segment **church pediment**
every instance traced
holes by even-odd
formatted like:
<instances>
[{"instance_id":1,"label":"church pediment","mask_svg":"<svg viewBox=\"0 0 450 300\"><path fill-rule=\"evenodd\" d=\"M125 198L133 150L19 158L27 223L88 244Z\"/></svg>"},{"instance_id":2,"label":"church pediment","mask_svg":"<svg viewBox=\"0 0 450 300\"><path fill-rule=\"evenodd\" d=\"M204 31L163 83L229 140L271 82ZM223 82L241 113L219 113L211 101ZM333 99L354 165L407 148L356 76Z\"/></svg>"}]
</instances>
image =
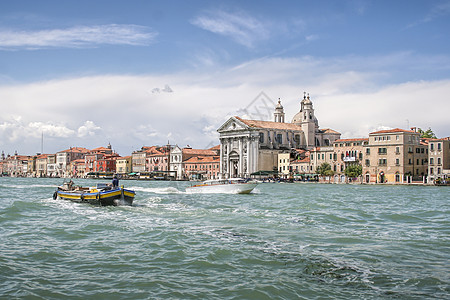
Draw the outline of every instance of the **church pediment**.
<instances>
[{"instance_id":1,"label":"church pediment","mask_svg":"<svg viewBox=\"0 0 450 300\"><path fill-rule=\"evenodd\" d=\"M246 124L234 117L232 117L229 119L217 130L219 133L236 131L247 130L249 129L249 125L248 127Z\"/></svg>"}]
</instances>

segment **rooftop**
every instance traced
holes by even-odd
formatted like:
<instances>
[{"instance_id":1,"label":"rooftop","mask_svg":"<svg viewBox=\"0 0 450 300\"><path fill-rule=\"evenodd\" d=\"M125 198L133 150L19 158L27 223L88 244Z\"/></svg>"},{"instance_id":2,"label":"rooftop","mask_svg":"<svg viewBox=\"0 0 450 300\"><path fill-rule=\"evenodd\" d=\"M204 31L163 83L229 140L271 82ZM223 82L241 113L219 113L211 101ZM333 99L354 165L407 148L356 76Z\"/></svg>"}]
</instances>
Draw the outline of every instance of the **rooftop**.
<instances>
[{"instance_id":1,"label":"rooftop","mask_svg":"<svg viewBox=\"0 0 450 300\"><path fill-rule=\"evenodd\" d=\"M384 130L378 131L370 133L369 134L369 135L376 134L381 134L398 133L416 133L415 131L411 130L406 130L398 128L394 128L396 129Z\"/></svg>"}]
</instances>

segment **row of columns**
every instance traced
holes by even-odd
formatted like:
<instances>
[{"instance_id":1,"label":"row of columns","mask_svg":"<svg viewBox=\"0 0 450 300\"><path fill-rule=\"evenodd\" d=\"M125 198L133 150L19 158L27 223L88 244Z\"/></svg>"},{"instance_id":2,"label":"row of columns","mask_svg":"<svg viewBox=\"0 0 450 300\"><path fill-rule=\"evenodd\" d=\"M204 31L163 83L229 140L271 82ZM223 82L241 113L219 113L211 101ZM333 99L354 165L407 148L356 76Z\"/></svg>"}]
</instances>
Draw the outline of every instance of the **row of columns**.
<instances>
[{"instance_id":1,"label":"row of columns","mask_svg":"<svg viewBox=\"0 0 450 300\"><path fill-rule=\"evenodd\" d=\"M234 176L234 161L232 161L230 155L233 151L238 154L237 171L237 177L248 177L250 173L254 171L252 165L255 165L257 162L257 147L256 142L257 138L248 136L239 136L235 137L223 138L221 139L220 160L220 173L224 176L228 178ZM233 141L237 141L238 145L234 149L233 145ZM225 154L225 147L228 150ZM244 149L246 149L245 154Z\"/></svg>"}]
</instances>

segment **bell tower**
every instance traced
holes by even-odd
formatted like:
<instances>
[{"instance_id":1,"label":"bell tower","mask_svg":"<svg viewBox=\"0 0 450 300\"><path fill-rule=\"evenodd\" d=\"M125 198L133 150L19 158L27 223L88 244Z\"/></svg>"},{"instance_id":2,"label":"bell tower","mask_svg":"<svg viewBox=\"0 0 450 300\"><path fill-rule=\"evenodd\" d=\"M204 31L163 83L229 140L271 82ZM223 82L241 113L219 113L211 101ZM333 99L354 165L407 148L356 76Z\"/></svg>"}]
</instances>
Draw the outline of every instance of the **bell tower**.
<instances>
[{"instance_id":1,"label":"bell tower","mask_svg":"<svg viewBox=\"0 0 450 300\"><path fill-rule=\"evenodd\" d=\"M281 101L279 97L278 102L278 103L275 108L274 117L274 122L284 123L285 121L285 115L283 106L281 105Z\"/></svg>"}]
</instances>

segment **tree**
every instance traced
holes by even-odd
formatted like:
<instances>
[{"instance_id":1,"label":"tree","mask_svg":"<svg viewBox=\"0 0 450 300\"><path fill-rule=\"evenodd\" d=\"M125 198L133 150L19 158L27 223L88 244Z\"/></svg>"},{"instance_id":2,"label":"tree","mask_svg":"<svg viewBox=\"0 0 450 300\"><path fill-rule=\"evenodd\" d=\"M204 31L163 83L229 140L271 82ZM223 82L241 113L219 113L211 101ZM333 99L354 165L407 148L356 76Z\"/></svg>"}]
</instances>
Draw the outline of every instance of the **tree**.
<instances>
[{"instance_id":1,"label":"tree","mask_svg":"<svg viewBox=\"0 0 450 300\"><path fill-rule=\"evenodd\" d=\"M420 128L418 128L418 132L420 133L420 137L423 138L431 138L435 139L437 138L433 131L432 131L430 127L429 126L428 130L424 131Z\"/></svg>"},{"instance_id":2,"label":"tree","mask_svg":"<svg viewBox=\"0 0 450 300\"><path fill-rule=\"evenodd\" d=\"M349 165L345 170L345 175L349 178L354 178L359 177L362 173L362 166L359 164L351 164L353 165Z\"/></svg>"},{"instance_id":3,"label":"tree","mask_svg":"<svg viewBox=\"0 0 450 300\"><path fill-rule=\"evenodd\" d=\"M317 167L316 171L319 175L323 177L324 176L330 176L330 177L334 175L334 171L332 169L331 165L328 163L325 162L323 163ZM331 181L331 178L330 179Z\"/></svg>"}]
</instances>

